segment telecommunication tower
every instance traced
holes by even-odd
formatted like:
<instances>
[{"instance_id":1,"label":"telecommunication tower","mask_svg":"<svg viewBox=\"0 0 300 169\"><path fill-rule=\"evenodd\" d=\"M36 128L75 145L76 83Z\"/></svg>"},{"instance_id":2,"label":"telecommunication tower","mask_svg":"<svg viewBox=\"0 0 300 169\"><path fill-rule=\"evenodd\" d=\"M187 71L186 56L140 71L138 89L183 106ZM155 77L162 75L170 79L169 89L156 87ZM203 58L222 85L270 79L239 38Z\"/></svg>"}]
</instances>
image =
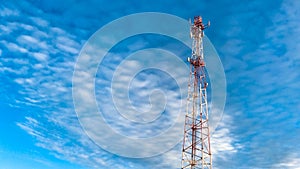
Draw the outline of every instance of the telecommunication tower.
<instances>
[{"instance_id":1,"label":"telecommunication tower","mask_svg":"<svg viewBox=\"0 0 300 169\"><path fill-rule=\"evenodd\" d=\"M182 162L181 169L212 169L212 157L210 143L209 121L208 114L207 87L208 84L206 80L205 65L203 50L203 43L204 29L210 26L209 22L205 25L203 24L201 16L195 16L193 25L191 22L190 34L192 39L192 56L187 59L190 64L190 74L188 88L187 106L185 118L184 134L182 154Z\"/></svg>"}]
</instances>

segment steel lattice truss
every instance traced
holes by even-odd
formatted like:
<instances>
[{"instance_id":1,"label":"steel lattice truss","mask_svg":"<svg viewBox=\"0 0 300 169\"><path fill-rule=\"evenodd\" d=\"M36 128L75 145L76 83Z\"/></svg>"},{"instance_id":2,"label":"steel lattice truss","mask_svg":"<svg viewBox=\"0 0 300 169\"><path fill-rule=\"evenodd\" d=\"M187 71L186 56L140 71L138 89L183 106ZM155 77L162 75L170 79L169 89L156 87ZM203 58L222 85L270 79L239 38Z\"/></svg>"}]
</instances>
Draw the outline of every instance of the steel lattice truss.
<instances>
[{"instance_id":1,"label":"steel lattice truss","mask_svg":"<svg viewBox=\"0 0 300 169\"><path fill-rule=\"evenodd\" d=\"M205 66L203 51L203 45L202 41L203 35L203 30L209 25L203 25L201 16L194 17L194 22L191 26L191 38L193 39L192 54L191 58L187 58L190 64L190 75L188 89L187 107L186 111L184 133L183 145L182 154L182 169L212 169L212 162L210 142L209 122L208 113L207 93L206 89L208 84L206 81Z\"/></svg>"}]
</instances>

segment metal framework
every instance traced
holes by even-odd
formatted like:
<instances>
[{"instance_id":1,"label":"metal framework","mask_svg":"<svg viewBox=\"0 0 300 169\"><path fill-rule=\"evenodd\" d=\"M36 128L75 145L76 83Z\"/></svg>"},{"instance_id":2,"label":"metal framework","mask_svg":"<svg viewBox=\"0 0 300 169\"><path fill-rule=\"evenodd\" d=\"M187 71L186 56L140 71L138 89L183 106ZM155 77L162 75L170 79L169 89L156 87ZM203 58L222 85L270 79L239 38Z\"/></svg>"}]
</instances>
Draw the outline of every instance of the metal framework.
<instances>
[{"instance_id":1,"label":"metal framework","mask_svg":"<svg viewBox=\"0 0 300 169\"><path fill-rule=\"evenodd\" d=\"M212 157L210 143L209 121L208 114L208 110L207 93L206 89L208 84L206 80L205 65L204 57L203 52L203 43L204 29L208 27L211 24L204 25L201 16L195 16L193 25L191 24L190 34L193 41L192 46L192 56L188 60L190 64L190 75L188 87L187 107L186 112L185 118L184 135L182 153L182 162L181 169L212 169Z\"/></svg>"}]
</instances>

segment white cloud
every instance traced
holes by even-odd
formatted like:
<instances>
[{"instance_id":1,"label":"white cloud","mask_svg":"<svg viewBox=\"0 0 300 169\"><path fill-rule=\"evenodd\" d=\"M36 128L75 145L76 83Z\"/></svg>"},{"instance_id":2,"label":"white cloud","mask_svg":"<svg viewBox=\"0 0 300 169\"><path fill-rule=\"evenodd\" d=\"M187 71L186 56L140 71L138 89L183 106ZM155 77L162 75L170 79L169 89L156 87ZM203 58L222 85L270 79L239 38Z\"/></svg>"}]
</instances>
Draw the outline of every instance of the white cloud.
<instances>
[{"instance_id":1,"label":"white cloud","mask_svg":"<svg viewBox=\"0 0 300 169\"><path fill-rule=\"evenodd\" d=\"M25 48L19 45L18 45L15 43L3 41L0 42L5 45L8 49L14 52L16 52L27 53L28 51L29 50Z\"/></svg>"},{"instance_id":2,"label":"white cloud","mask_svg":"<svg viewBox=\"0 0 300 169\"><path fill-rule=\"evenodd\" d=\"M154 163L152 167L159 168L173 168L171 169L180 168L181 166L181 159L182 154L181 150L182 146L183 145L179 144L171 150L161 155L161 157L159 156L153 159L154 161L158 160L157 161L155 165Z\"/></svg>"},{"instance_id":3,"label":"white cloud","mask_svg":"<svg viewBox=\"0 0 300 169\"><path fill-rule=\"evenodd\" d=\"M299 167L300 161L300 157L297 157L297 154L290 154L290 155L283 157L281 162L278 163L273 165L272 168L277 169L283 169L281 168L288 169L300 169L300 165Z\"/></svg>"},{"instance_id":4,"label":"white cloud","mask_svg":"<svg viewBox=\"0 0 300 169\"><path fill-rule=\"evenodd\" d=\"M18 16L19 15L19 11L15 9L13 9L15 10L4 7L1 7L3 8L0 8L0 15L1 17L14 16Z\"/></svg>"},{"instance_id":5,"label":"white cloud","mask_svg":"<svg viewBox=\"0 0 300 169\"><path fill-rule=\"evenodd\" d=\"M1 32L0 35L9 34L11 31L12 30L8 28L10 27L0 24L0 28Z\"/></svg>"},{"instance_id":6,"label":"white cloud","mask_svg":"<svg viewBox=\"0 0 300 169\"><path fill-rule=\"evenodd\" d=\"M233 128L232 124L233 122L230 116L226 114L225 114L217 129L211 136L212 157L213 159L213 168L222 168L223 163L220 163L220 161L224 162L224 160L226 161L230 159L244 147L238 143L238 139L232 132ZM181 151L182 147L182 143L180 143L177 145L171 150L158 156L151 158L147 159L146 158L144 163L147 163L150 168L180 168L181 164L181 159L182 153ZM184 136L183 135L183 129L180 135Z\"/></svg>"},{"instance_id":7,"label":"white cloud","mask_svg":"<svg viewBox=\"0 0 300 169\"><path fill-rule=\"evenodd\" d=\"M5 67L1 66L0 68L0 72L7 72L12 73L19 74L21 73L17 70L11 69L13 68ZM22 73L23 73L23 72L22 71Z\"/></svg>"},{"instance_id":8,"label":"white cloud","mask_svg":"<svg viewBox=\"0 0 300 169\"><path fill-rule=\"evenodd\" d=\"M77 48L71 47L67 45L66 45L63 43L59 43L55 45L62 51L68 52L74 54L78 53L79 51Z\"/></svg>"},{"instance_id":9,"label":"white cloud","mask_svg":"<svg viewBox=\"0 0 300 169\"><path fill-rule=\"evenodd\" d=\"M47 27L49 24L49 22L39 17L30 17L31 20L37 25L43 27Z\"/></svg>"},{"instance_id":10,"label":"white cloud","mask_svg":"<svg viewBox=\"0 0 300 169\"><path fill-rule=\"evenodd\" d=\"M32 52L32 54L34 57L35 58L40 61L47 61L48 59L48 55L44 53L38 52Z\"/></svg>"},{"instance_id":11,"label":"white cloud","mask_svg":"<svg viewBox=\"0 0 300 169\"><path fill-rule=\"evenodd\" d=\"M19 78L15 79L16 82L20 84L24 84L29 86L32 85L32 86L37 84L37 82L35 78L31 77L29 78Z\"/></svg>"},{"instance_id":12,"label":"white cloud","mask_svg":"<svg viewBox=\"0 0 300 169\"><path fill-rule=\"evenodd\" d=\"M48 57L48 62L53 64L51 66L40 63L33 64L34 71L27 77L20 77L15 79L15 82L22 86L23 90L19 92L25 97L17 103L24 104L28 104L43 107L40 114L44 114L47 117L37 117L35 121L31 119L27 118L24 123L18 123L19 126L37 139L37 145L46 149L53 153L56 157L88 166L92 168L97 168L105 166L114 166L118 168L121 168L128 165L135 169L140 164L136 163L131 163L130 160L121 158L117 159L110 159L112 155L102 150L93 143L82 130L77 120L75 112L72 108L67 108L63 109L62 107L72 107L72 99L70 93L71 89L70 86L73 67L74 63L71 58L65 58L61 61L57 62L56 58ZM132 133L130 134L144 134L151 133L155 128L150 127L149 130L145 130L125 125L126 129ZM177 106L178 108L176 93L170 91L166 94L173 98L169 101L173 103L171 111L174 112L178 111ZM80 81L85 81L86 78L90 78L87 73L81 70L80 79L74 79ZM67 39L71 37L67 37L61 41L66 42L74 46L79 45ZM91 88L90 83L85 83L85 88ZM87 100L92 97L88 95L83 97ZM178 70L173 70L179 74L183 73ZM52 126L51 129L47 128L47 125ZM32 39L27 37L23 38L28 40ZM166 161L170 159L170 157L166 157ZM152 147L144 148L150 150ZM121 163L116 164L115 160ZM150 81L154 79L152 78L147 80ZM61 104L63 99L63 106ZM172 133L171 134L176 135L176 133ZM108 73L112 73L110 70Z\"/></svg>"},{"instance_id":13,"label":"white cloud","mask_svg":"<svg viewBox=\"0 0 300 169\"><path fill-rule=\"evenodd\" d=\"M3 40L1 42L11 52L15 52L15 58L1 58L1 64L6 65L10 65L7 63L12 63L16 66L21 66L21 69L16 70L10 67L1 67L0 71L6 73L14 73L18 75L14 80L22 89L18 91L21 96L16 102L17 105L28 105L40 108L38 117L26 117L24 122L17 123L18 126L31 135L35 137L37 141L36 145L45 148L58 158L74 162L95 168L104 165L114 166L110 159L113 155L105 152L95 145L82 130L77 120L76 114L72 108L63 109L64 106L72 107L71 87L71 83L74 63L73 58L67 56L78 52L80 48L79 43L74 40L74 36L72 36L61 29L49 27L43 30L39 30L36 25L30 26L24 23L17 23L10 25L17 29L25 29L30 32L26 35L20 35L15 42L7 42ZM37 63L33 59L18 58L18 53L26 53L39 61L48 61L43 63ZM56 40L69 48L55 49L55 44L51 44ZM53 56L53 54L60 52L59 58ZM27 48L31 44L31 49ZM38 52L32 49L38 49ZM30 72L26 71L30 68Z\"/></svg>"},{"instance_id":14,"label":"white cloud","mask_svg":"<svg viewBox=\"0 0 300 169\"><path fill-rule=\"evenodd\" d=\"M41 108L38 117L26 117L25 121L16 125L33 136L37 139L37 146L47 149L58 158L81 164L93 168L109 167L114 168L139 168L146 167L131 159L120 158L104 151L96 145L89 139L80 126L73 108L71 93L71 77L73 72L74 58L66 57L70 55L73 56L78 53L81 46L77 41L75 36L58 27L53 27L50 22L34 16L35 25L29 25L26 23L10 23L10 30L23 29L30 32L25 35L20 35L16 42L10 43L2 41L9 49L15 52L27 53L31 55L39 61L48 61L45 63L42 62L31 64L32 60L25 64L28 68L32 66L33 70L29 72L24 72L23 76L17 77L14 81L23 88L18 92L22 95L17 102L21 104L30 104ZM168 125L170 121L166 120L159 125L150 126L143 128L138 128L125 122L119 117L111 117L119 131L126 131L133 136L147 136L157 130L161 130L164 125ZM232 135L229 127L225 125L220 127L215 136L221 143L214 141L212 145L218 143L217 148L215 151L217 157L222 157L223 151L227 150L231 153L235 153L237 149L234 143L234 138L227 138ZM180 162L180 149L172 150L162 155L162 162L159 156L154 161L153 166L172 167L177 167ZM182 100L175 91L168 90L164 91L168 101L168 108L171 113L168 117L172 119L177 117L175 112L179 110ZM169 61L154 63L163 66L167 66L178 78L176 79L179 84L185 82L185 72L180 69L173 69ZM142 88L152 83L158 77L149 76L147 80L138 79L135 83L135 87ZM84 81L90 77L86 72L82 71L79 78L74 81ZM175 128L179 132L170 133L171 138L166 138L166 142L182 133L182 128ZM142 151L154 149L162 149L161 144L156 147L141 147ZM91 96L83 90L81 93L88 103ZM37 52L25 47L28 43L37 48L39 52ZM116 111L111 109L111 104L107 103L102 107L108 111ZM104 77L108 74L112 75L113 72L108 67L104 73ZM146 106L150 103L140 101L139 106L144 105L145 108L152 108ZM129 46L130 49L136 49L145 44ZM135 64L128 64L126 71L137 65ZM92 85L86 82L84 88L91 89ZM150 95L147 92L141 93L142 97ZM103 101L107 101L106 95L102 95ZM103 84L108 84L106 80L101 79ZM154 100L162 95L155 95ZM123 80L129 80L125 75ZM125 86L120 83L120 89ZM186 88L181 92L185 93ZM123 58L117 57L116 60ZM83 107L90 105L81 105ZM115 66L112 62L110 65ZM122 146L127 145L125 142ZM92 60L87 59L87 62Z\"/></svg>"},{"instance_id":15,"label":"white cloud","mask_svg":"<svg viewBox=\"0 0 300 169\"><path fill-rule=\"evenodd\" d=\"M27 66L23 66L23 65L27 65L28 63L28 61L24 59L13 58L13 59L5 57L2 57L0 60L0 71L4 73L12 73L18 75L26 74L28 72L28 68ZM7 66L11 64L16 64L21 66L17 69L9 66Z\"/></svg>"},{"instance_id":16,"label":"white cloud","mask_svg":"<svg viewBox=\"0 0 300 169\"><path fill-rule=\"evenodd\" d=\"M224 114L222 119L223 120L219 122L217 129L212 133L211 142L212 152L213 156L213 160L214 162L218 162L219 158L223 160L228 160L228 158L238 152L243 147L242 145L238 143L238 138L231 132L234 128L233 122L231 117L229 115L225 114ZM222 165L218 163L218 167Z\"/></svg>"},{"instance_id":17,"label":"white cloud","mask_svg":"<svg viewBox=\"0 0 300 169\"><path fill-rule=\"evenodd\" d=\"M17 40L18 41L24 42L23 43L23 44L30 43L34 44L38 44L39 42L37 39L31 36L26 35L22 35L18 37Z\"/></svg>"},{"instance_id":18,"label":"white cloud","mask_svg":"<svg viewBox=\"0 0 300 169\"><path fill-rule=\"evenodd\" d=\"M17 125L31 135L37 137L41 137L43 134L39 131L38 131L35 129L33 128L38 126L39 125L40 125L37 120L32 118L33 117L25 117L27 121L25 122L27 123L22 124L24 123L17 123Z\"/></svg>"}]
</instances>

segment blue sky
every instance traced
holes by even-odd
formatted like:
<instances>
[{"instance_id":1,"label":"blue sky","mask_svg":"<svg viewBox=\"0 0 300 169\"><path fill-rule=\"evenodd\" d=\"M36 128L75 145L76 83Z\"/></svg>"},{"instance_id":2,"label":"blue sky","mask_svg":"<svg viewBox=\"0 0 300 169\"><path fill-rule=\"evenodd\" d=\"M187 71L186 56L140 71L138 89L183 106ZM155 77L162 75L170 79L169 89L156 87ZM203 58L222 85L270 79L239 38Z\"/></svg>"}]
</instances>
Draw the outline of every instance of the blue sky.
<instances>
[{"instance_id":1,"label":"blue sky","mask_svg":"<svg viewBox=\"0 0 300 169\"><path fill-rule=\"evenodd\" d=\"M81 128L74 108L72 94L72 76L79 53L87 41L99 28L120 17L140 12L159 12L171 14L187 20L196 15L202 15L204 20L211 20L211 27L205 32L216 49L223 65L227 83L227 97L223 118L212 137L214 168L225 169L231 168L246 169L259 169L276 168L298 169L300 161L300 146L297 146L300 138L300 96L298 92L300 88L300 76L298 72L300 68L300 22L300 5L299 1L239 1L162 1L89 1L81 2L73 0L59 1L4 1L0 3L0 117L0 167L5 169L60 168L80 169L99 168L137 169L144 168L180 168L180 144L163 154L149 158L126 158L111 153L96 145ZM109 106L109 85L114 69L130 54L142 49L159 47L174 52L184 60L189 54L187 47L165 36L147 34L128 38L116 45L103 61L104 67L99 68L96 77L96 97L104 116L109 124L124 135L143 137L161 132L164 128L171 125L173 117L172 110L177 109L176 104L178 100L176 82L170 76L153 69L143 71L133 80L129 91L137 111L151 108L148 103L149 90L158 89L164 91L167 96L166 110L162 115L161 124L154 123L141 129L141 125L126 122L120 119ZM159 94L153 100L161 98ZM182 135L182 131L174 134ZM141 101L144 97L148 101Z\"/></svg>"}]
</instances>

